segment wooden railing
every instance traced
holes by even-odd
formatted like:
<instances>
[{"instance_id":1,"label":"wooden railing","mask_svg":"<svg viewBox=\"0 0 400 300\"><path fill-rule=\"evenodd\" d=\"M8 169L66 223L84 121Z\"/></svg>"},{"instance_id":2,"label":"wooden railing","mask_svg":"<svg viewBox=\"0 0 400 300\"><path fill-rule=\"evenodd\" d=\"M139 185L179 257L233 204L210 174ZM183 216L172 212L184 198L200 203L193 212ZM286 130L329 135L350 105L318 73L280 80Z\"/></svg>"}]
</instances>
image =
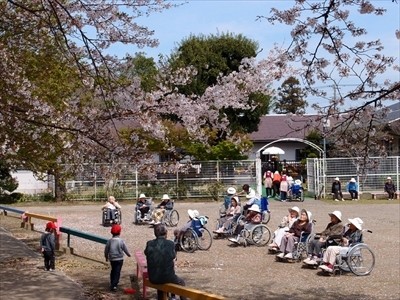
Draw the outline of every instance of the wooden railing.
<instances>
[{"instance_id":1,"label":"wooden railing","mask_svg":"<svg viewBox=\"0 0 400 300\"><path fill-rule=\"evenodd\" d=\"M146 299L146 287L153 288L163 292L163 299L166 300L168 299L168 294L173 294L186 297L195 300L219 300L226 299L222 296L213 294L202 291L185 286L180 285L171 283L159 284L154 284L150 282L148 278L147 263L146 259L141 250L135 252L135 257L137 265L137 278L142 277L143 281L143 299Z\"/></svg>"}]
</instances>

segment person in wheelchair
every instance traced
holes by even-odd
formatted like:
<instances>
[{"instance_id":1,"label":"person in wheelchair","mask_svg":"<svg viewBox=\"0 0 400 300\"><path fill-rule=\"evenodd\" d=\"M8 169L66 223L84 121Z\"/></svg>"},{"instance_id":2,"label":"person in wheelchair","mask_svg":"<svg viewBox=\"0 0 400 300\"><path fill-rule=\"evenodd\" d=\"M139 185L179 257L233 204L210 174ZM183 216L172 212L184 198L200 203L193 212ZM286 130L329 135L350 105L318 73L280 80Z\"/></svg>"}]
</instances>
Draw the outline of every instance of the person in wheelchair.
<instances>
[{"instance_id":1,"label":"person in wheelchair","mask_svg":"<svg viewBox=\"0 0 400 300\"><path fill-rule=\"evenodd\" d=\"M350 245L353 245L362 242L362 226L363 220L357 217L353 219L348 219L349 222L347 231L344 234L338 246L329 246L324 253L322 263L319 268L326 272L333 273L334 271L334 266L337 254L345 255L348 250Z\"/></svg>"},{"instance_id":2,"label":"person in wheelchair","mask_svg":"<svg viewBox=\"0 0 400 300\"><path fill-rule=\"evenodd\" d=\"M302 184L301 180L297 179L293 183L290 188L291 198L294 199L299 199L301 198L302 188Z\"/></svg>"},{"instance_id":3,"label":"person in wheelchair","mask_svg":"<svg viewBox=\"0 0 400 300\"><path fill-rule=\"evenodd\" d=\"M169 194L164 194L162 198L162 202L158 205L156 207L152 215L152 222L151 220L150 224L156 224L160 223L163 219L165 212L165 210L172 210L174 205L173 202L168 195Z\"/></svg>"},{"instance_id":4,"label":"person in wheelchair","mask_svg":"<svg viewBox=\"0 0 400 300\"><path fill-rule=\"evenodd\" d=\"M213 232L218 234L221 233L228 233L228 229L232 226L232 223L237 221L241 214L241 208L238 196L235 196L231 197L231 203L224 217L222 217L218 220L219 228Z\"/></svg>"},{"instance_id":5,"label":"person in wheelchair","mask_svg":"<svg viewBox=\"0 0 400 300\"><path fill-rule=\"evenodd\" d=\"M342 216L341 211L334 211L331 213L329 213L331 220L328 224L325 230L318 234L315 239L311 240L309 247L309 252L308 250L309 255L303 262L308 265L313 266L318 265L321 259L322 249L332 245L337 245L340 241L342 234L343 234L344 226L341 220ZM332 237L334 238L327 238Z\"/></svg>"},{"instance_id":6,"label":"person in wheelchair","mask_svg":"<svg viewBox=\"0 0 400 300\"><path fill-rule=\"evenodd\" d=\"M240 234L242 230L246 229L250 231L256 225L261 223L262 219L260 207L256 204L253 204L248 210L248 212L243 222L241 220L235 230L234 235L238 235L235 239L234 237L227 239L230 241L234 243L239 243L240 241Z\"/></svg>"},{"instance_id":7,"label":"person in wheelchair","mask_svg":"<svg viewBox=\"0 0 400 300\"><path fill-rule=\"evenodd\" d=\"M175 243L179 243L179 241L182 236L188 229L192 227L193 220L197 220L200 216L199 212L197 210L193 210L189 209L187 212L189 217L189 219L187 223L182 227L174 230L175 242Z\"/></svg>"},{"instance_id":8,"label":"person in wheelchair","mask_svg":"<svg viewBox=\"0 0 400 300\"><path fill-rule=\"evenodd\" d=\"M297 206L288 209L289 213L283 217L280 224L279 225L277 230L276 231L275 229L273 242L269 245L270 250L273 251L279 251L279 247L281 243L281 241L286 232L290 229L294 222L299 218L300 210Z\"/></svg>"},{"instance_id":9,"label":"person in wheelchair","mask_svg":"<svg viewBox=\"0 0 400 300\"><path fill-rule=\"evenodd\" d=\"M107 201L105 205L100 208L104 211L106 211L106 219L111 221L109 222L112 223L113 223L116 218L116 211L119 209L121 209L121 207L117 201L116 200L114 196L109 196Z\"/></svg>"},{"instance_id":10,"label":"person in wheelchair","mask_svg":"<svg viewBox=\"0 0 400 300\"><path fill-rule=\"evenodd\" d=\"M312 230L312 213L302 208L299 219L295 221L288 231L286 232L282 238L279 249L281 253L276 256L279 260L284 258L289 259L293 259L293 250L295 246L295 243L299 241L300 237L303 232L310 234Z\"/></svg>"},{"instance_id":11,"label":"person in wheelchair","mask_svg":"<svg viewBox=\"0 0 400 300\"><path fill-rule=\"evenodd\" d=\"M141 219L144 220L145 220L145 216L149 211L151 206L146 197L145 194L141 193L138 199L138 201L136 205L136 208L140 211L141 215Z\"/></svg>"},{"instance_id":12,"label":"person in wheelchair","mask_svg":"<svg viewBox=\"0 0 400 300\"><path fill-rule=\"evenodd\" d=\"M226 192L226 196L225 194L224 199L223 207L221 210L221 213L223 208L224 210L225 213L230 207L231 205L231 200L234 195L235 197L236 191L237 190L233 187L229 187Z\"/></svg>"}]
</instances>

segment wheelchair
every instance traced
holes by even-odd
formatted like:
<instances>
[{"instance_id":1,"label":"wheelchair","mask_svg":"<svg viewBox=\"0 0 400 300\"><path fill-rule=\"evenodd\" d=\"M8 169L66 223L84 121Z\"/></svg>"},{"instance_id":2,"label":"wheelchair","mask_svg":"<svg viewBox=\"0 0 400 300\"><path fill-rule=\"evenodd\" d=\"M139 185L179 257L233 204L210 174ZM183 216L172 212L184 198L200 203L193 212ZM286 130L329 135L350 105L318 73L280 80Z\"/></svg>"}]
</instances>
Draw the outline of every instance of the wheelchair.
<instances>
[{"instance_id":1,"label":"wheelchair","mask_svg":"<svg viewBox=\"0 0 400 300\"><path fill-rule=\"evenodd\" d=\"M299 239L294 245L294 247L292 253L292 257L291 259L283 257L284 258L277 258L278 261L295 262L299 262L308 257L308 246L311 240L312 240L317 236L315 235L314 231L316 220L312 220L311 225L311 231L310 233L306 232L301 232ZM273 251L272 249L268 249L269 253L273 254L277 253L277 251Z\"/></svg>"},{"instance_id":2,"label":"wheelchair","mask_svg":"<svg viewBox=\"0 0 400 300\"><path fill-rule=\"evenodd\" d=\"M244 246L245 247L249 245L255 245L260 247L268 244L271 238L271 234L270 230L266 225L261 223L262 224L245 224L245 227L240 233L238 237L238 241L237 243ZM246 226L247 225L252 225L250 226Z\"/></svg>"},{"instance_id":3,"label":"wheelchair","mask_svg":"<svg viewBox=\"0 0 400 300\"><path fill-rule=\"evenodd\" d=\"M241 213L242 214L235 215L232 221L229 225L225 232L219 233L214 232L214 238L218 238L230 236L233 236L236 229L240 222L244 220L245 216ZM216 221L215 230L217 230L222 226L220 218Z\"/></svg>"},{"instance_id":4,"label":"wheelchair","mask_svg":"<svg viewBox=\"0 0 400 300\"><path fill-rule=\"evenodd\" d=\"M375 256L373 251L369 248L367 244L361 242L351 245L348 248L346 252L341 252L336 256L336 260L334 266L334 270L333 274L346 272L350 272L358 276L365 276L370 274L374 268L375 264ZM370 233L373 232L369 230L364 230ZM323 271L324 273L327 271Z\"/></svg>"},{"instance_id":5,"label":"wheelchair","mask_svg":"<svg viewBox=\"0 0 400 300\"><path fill-rule=\"evenodd\" d=\"M111 213L112 215L112 210L108 208L109 209L103 209L102 214L102 226L106 227L107 226L111 226L114 224L121 224L122 222L122 213L120 209L118 208L115 209L114 214L114 218L112 218Z\"/></svg>"},{"instance_id":6,"label":"wheelchair","mask_svg":"<svg viewBox=\"0 0 400 300\"><path fill-rule=\"evenodd\" d=\"M292 185L289 189L287 196L287 200L290 201L297 201L304 202L304 191L302 186L300 185L302 184L292 184Z\"/></svg>"},{"instance_id":7,"label":"wheelchair","mask_svg":"<svg viewBox=\"0 0 400 300\"><path fill-rule=\"evenodd\" d=\"M148 198L146 201L146 206L147 204L150 208L148 212L144 214L144 218L141 217L141 212L136 204L135 208L134 217L133 223L137 225L144 222L148 222L152 220L152 216L154 209L152 198Z\"/></svg>"},{"instance_id":8,"label":"wheelchair","mask_svg":"<svg viewBox=\"0 0 400 300\"><path fill-rule=\"evenodd\" d=\"M173 208L173 204L171 209L165 209L162 220L161 222L167 225L167 226L174 227L178 225L179 221L179 215L178 211ZM172 203L174 203L173 201Z\"/></svg>"},{"instance_id":9,"label":"wheelchair","mask_svg":"<svg viewBox=\"0 0 400 300\"><path fill-rule=\"evenodd\" d=\"M177 242L179 243L180 247L183 251L191 253L197 250L206 250L210 249L213 240L210 232L205 226L208 221L208 216L201 216L197 219L192 220L191 227L187 229Z\"/></svg>"}]
</instances>

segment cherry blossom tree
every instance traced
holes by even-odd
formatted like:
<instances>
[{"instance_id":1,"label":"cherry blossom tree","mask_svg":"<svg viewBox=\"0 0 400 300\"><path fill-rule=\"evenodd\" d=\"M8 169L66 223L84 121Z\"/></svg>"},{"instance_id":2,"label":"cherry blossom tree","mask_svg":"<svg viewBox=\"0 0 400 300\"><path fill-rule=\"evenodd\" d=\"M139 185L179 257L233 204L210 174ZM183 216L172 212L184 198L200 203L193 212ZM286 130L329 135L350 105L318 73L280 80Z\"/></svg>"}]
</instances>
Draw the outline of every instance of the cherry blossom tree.
<instances>
[{"instance_id":1,"label":"cherry blossom tree","mask_svg":"<svg viewBox=\"0 0 400 300\"><path fill-rule=\"evenodd\" d=\"M321 114L321 123L330 118L333 122L327 135L334 134L336 139L347 140L344 147L352 148L351 152L367 157L372 153L376 154L376 148L372 149L376 145L376 123L386 116L387 111L384 107L384 100L400 100L399 63L398 53L391 56L383 54L384 45L381 40L369 38L367 29L362 26L357 25L357 15L369 15L373 25L373 18L384 18L386 10L378 6L380 1L356 0L332 0L314 1L296 0L292 8L286 10L272 9L271 16L266 17L271 24L281 23L290 26L292 40L286 52L290 61L302 65L301 77L306 87L307 94L325 98L327 92L317 87L323 85L328 85L335 89L337 96L327 105L315 104L314 108ZM347 83L353 83L357 80L353 89L343 91L340 86ZM398 43L400 33L398 28L393 28L393 40ZM393 9L400 10L398 1L392 1ZM357 136L350 133L359 128ZM354 138L360 141L362 146L358 143L354 143Z\"/></svg>"},{"instance_id":2,"label":"cherry blossom tree","mask_svg":"<svg viewBox=\"0 0 400 300\"><path fill-rule=\"evenodd\" d=\"M111 47L121 44L130 44L138 46L157 46L157 41L151 37L153 32L137 23L137 18L146 14L170 8L172 4L159 0L80 1L40 0L24 1L9 0L0 2L0 29L0 70L2 74L0 81L0 141L2 158L15 167L25 167L38 172L46 172L60 176L62 164L77 166L90 162L135 162L139 165L145 165L151 158L150 146L157 142L171 152L177 151L169 139L169 127L164 123L161 116L173 113L178 116L182 127L194 142L207 143L210 129L224 133L229 141L242 142L230 132L228 118L219 112L226 108L249 110L248 98L251 93L271 93L273 81L292 72L283 62L277 65L276 61L287 61L279 49L274 49L264 61L245 59L237 71L221 77L200 96L183 95L174 87L190 83L197 71L190 67L172 71L167 68L159 70L157 84L143 90L139 76L126 76L122 70L134 66L135 60L122 58L108 54Z\"/></svg>"}]
</instances>

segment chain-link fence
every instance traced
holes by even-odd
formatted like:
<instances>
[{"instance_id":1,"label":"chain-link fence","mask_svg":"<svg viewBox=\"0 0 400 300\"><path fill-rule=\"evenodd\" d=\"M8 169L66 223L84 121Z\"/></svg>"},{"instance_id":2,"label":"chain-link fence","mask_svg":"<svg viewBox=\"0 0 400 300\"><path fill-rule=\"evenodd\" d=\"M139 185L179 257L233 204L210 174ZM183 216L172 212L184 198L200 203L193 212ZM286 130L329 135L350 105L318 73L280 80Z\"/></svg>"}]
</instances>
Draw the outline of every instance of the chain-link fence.
<instances>
[{"instance_id":1,"label":"chain-link fence","mask_svg":"<svg viewBox=\"0 0 400 300\"><path fill-rule=\"evenodd\" d=\"M255 186L255 160L245 160L243 161L219 161L193 162L185 164L155 164L143 166L139 169L133 165L125 164L100 164L86 165L82 167L74 178L69 178L66 182L67 195L68 199L77 200L104 200L107 196L112 194L119 199L136 199L140 193L145 193L148 197L158 198L165 194L176 199L185 198L199 198L206 197L218 199L230 185L239 189L245 183ZM146 172L146 170L152 170L156 172ZM155 174L148 177L149 173Z\"/></svg>"},{"instance_id":2,"label":"chain-link fence","mask_svg":"<svg viewBox=\"0 0 400 300\"><path fill-rule=\"evenodd\" d=\"M120 199L136 199L140 193L145 193L148 197L159 198L166 193L175 199L194 198L210 198L217 199L223 195L228 187L233 186L239 191L243 184L248 184L263 193L264 189L261 183L263 170L261 166L256 167L256 160L245 160L241 161L207 161L172 164L155 163L138 168L134 165L124 164L99 164L85 165L77 171L75 176L68 178L65 184L67 192L67 198L73 200L104 200L111 194ZM330 158L325 160L316 158L307 160L306 177L307 196L330 194L330 187L335 177L339 177L344 189L347 182L354 177L359 184L359 192L383 191L383 187L387 177L391 177L398 189L400 184L400 156L395 157L351 158ZM66 166L67 173L71 166ZM55 184L50 184L53 189Z\"/></svg>"},{"instance_id":3,"label":"chain-link fence","mask_svg":"<svg viewBox=\"0 0 400 300\"><path fill-rule=\"evenodd\" d=\"M308 183L308 188L310 192L315 192L316 195L319 192L314 183L319 181L324 183L326 193L330 195L330 188L335 177L339 177L342 184L342 188L344 191L346 183L352 178L355 178L359 184L359 192L382 192L387 177L391 177L397 188L399 188L400 180L400 156L395 156L393 157L350 158L329 158L325 160L325 170L326 178L315 178L317 172L312 171L322 166L321 159L307 159Z\"/></svg>"}]
</instances>

